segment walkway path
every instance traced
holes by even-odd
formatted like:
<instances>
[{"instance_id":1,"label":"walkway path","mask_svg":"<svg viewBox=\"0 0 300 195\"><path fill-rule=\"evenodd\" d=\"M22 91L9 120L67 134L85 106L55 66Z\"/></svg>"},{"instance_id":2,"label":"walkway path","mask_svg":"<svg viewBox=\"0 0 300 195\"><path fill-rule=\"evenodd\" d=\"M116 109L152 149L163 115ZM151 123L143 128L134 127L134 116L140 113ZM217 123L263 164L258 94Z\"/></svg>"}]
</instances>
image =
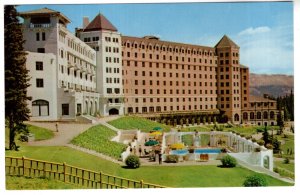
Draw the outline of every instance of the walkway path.
<instances>
[{"instance_id":1,"label":"walkway path","mask_svg":"<svg viewBox=\"0 0 300 195\"><path fill-rule=\"evenodd\" d=\"M71 123L72 122L64 123L58 123L58 132L56 132L55 122L29 122L27 123L36 126L45 128L53 131L55 136L51 139L39 141L29 142L28 145L35 146L63 146L69 143L72 139L92 126L93 126L93 124L89 124Z\"/></svg>"},{"instance_id":2,"label":"walkway path","mask_svg":"<svg viewBox=\"0 0 300 195\"><path fill-rule=\"evenodd\" d=\"M112 126L105 122L116 119L120 116L111 116L109 117L108 117L97 119L96 123L92 124L81 123L71 122L59 122L58 125L58 132L56 132L55 122L26 122L29 124L36 126L45 128L53 131L55 136L51 139L39 141L29 142L28 145L35 146L64 146L70 143L71 140L78 135L93 126L100 124L107 126L111 129ZM115 128L113 130L117 131L119 130Z\"/></svg>"}]
</instances>

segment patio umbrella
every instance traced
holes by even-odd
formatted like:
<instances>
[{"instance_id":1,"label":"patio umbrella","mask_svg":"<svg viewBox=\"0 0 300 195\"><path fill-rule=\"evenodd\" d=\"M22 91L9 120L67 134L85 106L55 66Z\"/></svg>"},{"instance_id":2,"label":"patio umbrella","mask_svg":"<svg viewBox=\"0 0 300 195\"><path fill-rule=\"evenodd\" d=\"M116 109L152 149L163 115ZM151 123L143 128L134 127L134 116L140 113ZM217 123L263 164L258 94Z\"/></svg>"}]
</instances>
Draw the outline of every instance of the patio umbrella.
<instances>
[{"instance_id":1,"label":"patio umbrella","mask_svg":"<svg viewBox=\"0 0 300 195\"><path fill-rule=\"evenodd\" d=\"M155 136L162 135L162 132L157 131L153 131L155 132L150 133L150 136Z\"/></svg>"},{"instance_id":2,"label":"patio umbrella","mask_svg":"<svg viewBox=\"0 0 300 195\"><path fill-rule=\"evenodd\" d=\"M174 143L176 144L172 144L171 147L173 149L181 149L185 148L184 144L182 143Z\"/></svg>"},{"instance_id":3,"label":"patio umbrella","mask_svg":"<svg viewBox=\"0 0 300 195\"><path fill-rule=\"evenodd\" d=\"M159 144L159 142L155 140L150 140L146 142L145 141L145 146L153 146Z\"/></svg>"},{"instance_id":4,"label":"patio umbrella","mask_svg":"<svg viewBox=\"0 0 300 195\"><path fill-rule=\"evenodd\" d=\"M153 130L156 131L161 131L163 129L160 127L154 127Z\"/></svg>"}]
</instances>

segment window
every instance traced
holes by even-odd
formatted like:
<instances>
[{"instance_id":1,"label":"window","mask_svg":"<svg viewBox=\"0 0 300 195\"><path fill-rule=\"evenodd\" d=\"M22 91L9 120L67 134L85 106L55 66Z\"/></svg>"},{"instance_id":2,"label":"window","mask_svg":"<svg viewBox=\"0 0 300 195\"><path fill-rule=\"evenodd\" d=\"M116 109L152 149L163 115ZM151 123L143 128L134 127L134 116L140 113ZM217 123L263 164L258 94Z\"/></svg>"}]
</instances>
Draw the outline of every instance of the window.
<instances>
[{"instance_id":1,"label":"window","mask_svg":"<svg viewBox=\"0 0 300 195\"><path fill-rule=\"evenodd\" d=\"M62 115L69 115L69 104L62 104Z\"/></svg>"},{"instance_id":2,"label":"window","mask_svg":"<svg viewBox=\"0 0 300 195\"><path fill-rule=\"evenodd\" d=\"M37 48L37 52L40 53L45 53L45 48Z\"/></svg>"},{"instance_id":3,"label":"window","mask_svg":"<svg viewBox=\"0 0 300 195\"><path fill-rule=\"evenodd\" d=\"M46 38L45 32L42 32L42 40L45 41L45 36Z\"/></svg>"},{"instance_id":4,"label":"window","mask_svg":"<svg viewBox=\"0 0 300 195\"><path fill-rule=\"evenodd\" d=\"M38 78L37 80L36 78L36 87L39 88L43 88L44 86L43 79Z\"/></svg>"},{"instance_id":5,"label":"window","mask_svg":"<svg viewBox=\"0 0 300 195\"><path fill-rule=\"evenodd\" d=\"M32 116L49 116L49 102L44 100L36 100L32 102Z\"/></svg>"},{"instance_id":6,"label":"window","mask_svg":"<svg viewBox=\"0 0 300 195\"><path fill-rule=\"evenodd\" d=\"M36 33L36 41L39 41L40 39L40 35L39 37L40 34L38 33L40 32Z\"/></svg>"},{"instance_id":7,"label":"window","mask_svg":"<svg viewBox=\"0 0 300 195\"><path fill-rule=\"evenodd\" d=\"M39 61L37 61L36 64L36 70L38 70L42 71L43 69L43 62Z\"/></svg>"},{"instance_id":8,"label":"window","mask_svg":"<svg viewBox=\"0 0 300 195\"><path fill-rule=\"evenodd\" d=\"M110 94L112 93L112 88L107 88L107 93Z\"/></svg>"}]
</instances>

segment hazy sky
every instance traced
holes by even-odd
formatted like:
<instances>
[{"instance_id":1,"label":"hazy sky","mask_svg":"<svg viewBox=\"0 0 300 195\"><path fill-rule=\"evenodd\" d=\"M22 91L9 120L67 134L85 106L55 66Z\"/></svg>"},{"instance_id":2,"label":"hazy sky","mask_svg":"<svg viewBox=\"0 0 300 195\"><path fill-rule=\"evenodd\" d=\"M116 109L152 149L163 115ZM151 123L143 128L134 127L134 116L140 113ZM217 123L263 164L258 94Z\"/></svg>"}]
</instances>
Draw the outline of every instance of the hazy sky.
<instances>
[{"instance_id":1,"label":"hazy sky","mask_svg":"<svg viewBox=\"0 0 300 195\"><path fill-rule=\"evenodd\" d=\"M294 74L293 59L293 2L253 2L251 3L194 3L140 4L97 4L75 5L24 5L17 7L18 11L24 11L37 9L47 7L61 12L69 18L72 22L68 26L69 30L74 32L75 27L82 27L82 16L88 16L91 21L99 12L106 16L123 35L136 36L154 35L158 36L163 40L210 46L214 46L221 38L225 34L240 46L240 63L250 67L250 71L254 73L281 74Z\"/></svg>"}]
</instances>

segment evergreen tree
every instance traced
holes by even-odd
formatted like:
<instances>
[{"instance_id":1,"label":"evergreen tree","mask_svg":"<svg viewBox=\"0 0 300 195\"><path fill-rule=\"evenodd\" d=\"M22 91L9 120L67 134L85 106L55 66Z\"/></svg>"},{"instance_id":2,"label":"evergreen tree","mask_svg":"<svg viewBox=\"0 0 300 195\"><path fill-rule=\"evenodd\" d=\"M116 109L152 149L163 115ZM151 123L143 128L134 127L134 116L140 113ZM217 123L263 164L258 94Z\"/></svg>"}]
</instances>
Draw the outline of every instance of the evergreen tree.
<instances>
[{"instance_id":1,"label":"evergreen tree","mask_svg":"<svg viewBox=\"0 0 300 195\"><path fill-rule=\"evenodd\" d=\"M23 121L28 120L29 114L29 110L27 107L27 100L31 100L27 95L27 89L29 86L29 80L28 71L25 66L26 60L26 54L23 47L24 42L23 37L21 25L18 19L17 12L14 5L6 5L4 8L4 31L5 59L5 115L6 123L9 129L9 150L17 150L18 148L15 142L15 138L17 134L23 131L27 131Z\"/></svg>"},{"instance_id":2,"label":"evergreen tree","mask_svg":"<svg viewBox=\"0 0 300 195\"><path fill-rule=\"evenodd\" d=\"M270 143L271 143L272 137L271 139L267 129L267 126L265 126L264 131L262 135L263 135L262 139L264 140L264 144L265 146Z\"/></svg>"}]
</instances>

